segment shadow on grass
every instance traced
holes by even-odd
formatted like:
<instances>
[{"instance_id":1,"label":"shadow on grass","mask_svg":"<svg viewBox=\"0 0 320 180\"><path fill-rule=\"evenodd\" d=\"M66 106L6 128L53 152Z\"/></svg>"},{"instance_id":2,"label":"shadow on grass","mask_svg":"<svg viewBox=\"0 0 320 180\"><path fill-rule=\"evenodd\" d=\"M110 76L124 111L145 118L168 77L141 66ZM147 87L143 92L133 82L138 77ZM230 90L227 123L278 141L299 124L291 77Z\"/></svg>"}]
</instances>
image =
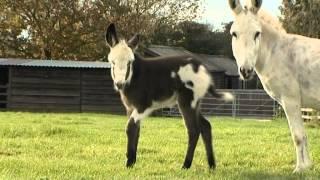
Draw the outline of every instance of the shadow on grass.
<instances>
[{"instance_id":1,"label":"shadow on grass","mask_svg":"<svg viewBox=\"0 0 320 180\"><path fill-rule=\"evenodd\" d=\"M308 172L304 173L300 173L294 174L293 173L287 174L274 173L260 172L243 172L245 173L241 173L239 179L265 180L301 180L308 179L306 180L320 179L320 175L310 174Z\"/></svg>"},{"instance_id":2,"label":"shadow on grass","mask_svg":"<svg viewBox=\"0 0 320 180\"><path fill-rule=\"evenodd\" d=\"M16 152L2 151L0 149L0 156L15 156L21 154L21 152Z\"/></svg>"}]
</instances>

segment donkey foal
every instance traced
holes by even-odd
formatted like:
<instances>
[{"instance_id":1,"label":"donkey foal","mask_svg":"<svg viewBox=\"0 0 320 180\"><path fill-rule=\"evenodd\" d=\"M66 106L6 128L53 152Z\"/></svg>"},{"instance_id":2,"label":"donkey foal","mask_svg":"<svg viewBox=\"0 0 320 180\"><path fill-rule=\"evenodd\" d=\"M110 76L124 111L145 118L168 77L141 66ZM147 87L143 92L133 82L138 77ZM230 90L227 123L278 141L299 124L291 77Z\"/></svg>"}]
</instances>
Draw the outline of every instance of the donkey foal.
<instances>
[{"instance_id":1,"label":"donkey foal","mask_svg":"<svg viewBox=\"0 0 320 180\"><path fill-rule=\"evenodd\" d=\"M111 64L111 75L114 82L115 89L120 93L122 101L126 109L129 118L126 131L128 140L127 147L127 161L126 166L130 167L134 165L136 161L136 156L140 130L140 121L155 110L165 107L170 107L178 104L181 113L184 119L188 134L188 146L183 168L190 168L193 158L196 145L201 133L205 146L209 167L213 169L216 167L212 144L211 126L208 120L201 115L199 109L199 101L208 93L219 99L228 100L232 100L233 96L229 93L218 93L216 92L210 75L205 67L193 56L186 56L164 57L146 59L134 54L139 42L139 36L135 35L132 39L127 42L123 40L119 40L116 32L115 25L112 24L107 28L106 37L107 44L110 48L108 59Z\"/></svg>"}]
</instances>

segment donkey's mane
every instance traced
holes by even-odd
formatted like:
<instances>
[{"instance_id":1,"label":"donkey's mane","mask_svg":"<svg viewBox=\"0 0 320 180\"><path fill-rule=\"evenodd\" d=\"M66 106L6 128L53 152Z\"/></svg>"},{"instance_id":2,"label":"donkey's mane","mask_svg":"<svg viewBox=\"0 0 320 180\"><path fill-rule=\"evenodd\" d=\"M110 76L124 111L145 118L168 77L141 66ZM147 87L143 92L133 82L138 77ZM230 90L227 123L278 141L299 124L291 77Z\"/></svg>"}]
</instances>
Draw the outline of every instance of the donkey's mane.
<instances>
[{"instance_id":1,"label":"donkey's mane","mask_svg":"<svg viewBox=\"0 0 320 180\"><path fill-rule=\"evenodd\" d=\"M285 29L283 28L282 24L277 18L273 16L268 12L262 9L260 9L258 13L258 16L261 23L265 26L270 27L270 26L276 30L277 31L281 33L287 34L285 33L287 33Z\"/></svg>"},{"instance_id":2,"label":"donkey's mane","mask_svg":"<svg viewBox=\"0 0 320 180\"><path fill-rule=\"evenodd\" d=\"M263 26L266 26L266 28L270 28L270 27L281 33L287 33L285 29L283 27L281 22L277 18L272 15L267 11L261 8L258 12L258 17L260 21ZM253 8L252 1L253 0L246 0L244 4L244 7L245 11L249 11L247 10Z\"/></svg>"}]
</instances>

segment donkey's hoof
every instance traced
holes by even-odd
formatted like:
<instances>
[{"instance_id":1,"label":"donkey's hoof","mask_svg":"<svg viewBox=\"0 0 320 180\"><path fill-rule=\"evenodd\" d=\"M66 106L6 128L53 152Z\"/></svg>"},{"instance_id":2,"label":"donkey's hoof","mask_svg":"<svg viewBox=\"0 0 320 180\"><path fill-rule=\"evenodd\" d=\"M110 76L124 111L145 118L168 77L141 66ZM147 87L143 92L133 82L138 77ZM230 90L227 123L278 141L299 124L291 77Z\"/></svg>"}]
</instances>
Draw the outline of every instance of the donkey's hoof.
<instances>
[{"instance_id":1,"label":"donkey's hoof","mask_svg":"<svg viewBox=\"0 0 320 180\"><path fill-rule=\"evenodd\" d=\"M182 167L182 169L189 169L191 166L192 162L190 161L185 161Z\"/></svg>"},{"instance_id":2,"label":"donkey's hoof","mask_svg":"<svg viewBox=\"0 0 320 180\"><path fill-rule=\"evenodd\" d=\"M190 170L190 165L189 167L184 165L183 164L182 169L188 170L189 168Z\"/></svg>"},{"instance_id":3,"label":"donkey's hoof","mask_svg":"<svg viewBox=\"0 0 320 180\"><path fill-rule=\"evenodd\" d=\"M312 163L310 162L300 165L297 165L294 171L292 172L295 173L301 173L307 170L308 168L309 170L312 166Z\"/></svg>"},{"instance_id":4,"label":"donkey's hoof","mask_svg":"<svg viewBox=\"0 0 320 180\"><path fill-rule=\"evenodd\" d=\"M214 170L216 167L216 160L215 162L214 158L210 159L212 158L208 159L208 163L210 170Z\"/></svg>"},{"instance_id":5,"label":"donkey's hoof","mask_svg":"<svg viewBox=\"0 0 320 180\"><path fill-rule=\"evenodd\" d=\"M127 163L126 166L128 168L133 168L135 163Z\"/></svg>"},{"instance_id":6,"label":"donkey's hoof","mask_svg":"<svg viewBox=\"0 0 320 180\"><path fill-rule=\"evenodd\" d=\"M137 160L127 160L126 167L128 168L132 168L134 165L136 161Z\"/></svg>"},{"instance_id":7,"label":"donkey's hoof","mask_svg":"<svg viewBox=\"0 0 320 180\"><path fill-rule=\"evenodd\" d=\"M300 167L296 167L293 172L293 174L303 173L302 172L306 169L304 169Z\"/></svg>"},{"instance_id":8,"label":"donkey's hoof","mask_svg":"<svg viewBox=\"0 0 320 180\"><path fill-rule=\"evenodd\" d=\"M216 164L211 164L213 165L209 165L209 169L211 170L215 170L216 168Z\"/></svg>"}]
</instances>

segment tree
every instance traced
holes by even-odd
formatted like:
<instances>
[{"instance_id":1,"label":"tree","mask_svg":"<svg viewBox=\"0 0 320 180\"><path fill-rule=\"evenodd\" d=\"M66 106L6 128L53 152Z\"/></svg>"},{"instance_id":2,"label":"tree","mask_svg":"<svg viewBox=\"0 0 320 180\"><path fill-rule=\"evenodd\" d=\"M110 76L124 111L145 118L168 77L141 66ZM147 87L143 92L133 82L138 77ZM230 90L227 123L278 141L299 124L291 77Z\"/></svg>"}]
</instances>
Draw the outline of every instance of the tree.
<instances>
[{"instance_id":1,"label":"tree","mask_svg":"<svg viewBox=\"0 0 320 180\"><path fill-rule=\"evenodd\" d=\"M72 0L59 1L61 0L43 1L34 0L24 1L20 0L14 1L4 0L3 3L7 12L6 19L1 20L1 25L6 27L7 30L1 32L7 32L10 39L7 39L5 43L10 52L8 55L16 57L17 56L32 58L50 59L54 58L69 59L77 59L80 57L87 59L90 54L87 49L95 50L90 45L94 44L90 37L94 31L94 26L86 14L86 12L90 11L89 0L76 1Z\"/></svg>"},{"instance_id":2,"label":"tree","mask_svg":"<svg viewBox=\"0 0 320 180\"><path fill-rule=\"evenodd\" d=\"M148 37L152 34L159 25L164 24L174 25L184 20L190 20L196 18L199 14L202 0L98 0L93 2L97 8L97 11L101 12L102 16L106 18L105 19L119 24L118 29L122 30L122 33L127 36L133 33L139 32Z\"/></svg>"},{"instance_id":3,"label":"tree","mask_svg":"<svg viewBox=\"0 0 320 180\"><path fill-rule=\"evenodd\" d=\"M222 54L228 57L233 58L234 58L232 48L232 36L230 34L230 30L233 23L234 22L227 22L229 23L224 23L223 26L223 31L221 32L221 36L223 36L223 41L221 42L222 44L223 53Z\"/></svg>"},{"instance_id":4,"label":"tree","mask_svg":"<svg viewBox=\"0 0 320 180\"><path fill-rule=\"evenodd\" d=\"M19 21L11 10L6 8L7 7L4 1L0 1L0 8L2 9L0 12L0 52L2 56L10 56L13 52L14 50L18 57L24 50L22 44L26 43L20 35L22 33L21 28L22 30L21 24L17 21Z\"/></svg>"},{"instance_id":5,"label":"tree","mask_svg":"<svg viewBox=\"0 0 320 180\"><path fill-rule=\"evenodd\" d=\"M160 44L172 46L179 46L183 47L188 50L195 53L209 54L220 55L224 55L229 57L233 57L232 49L231 44L231 36L229 32L232 23L224 24L224 29L221 31L213 31L213 26L192 21L186 21L179 23L176 27L168 26L164 25L158 28L153 39L151 43L156 44Z\"/></svg>"},{"instance_id":6,"label":"tree","mask_svg":"<svg viewBox=\"0 0 320 180\"><path fill-rule=\"evenodd\" d=\"M283 18L281 18L284 27L289 33L293 33L316 38L320 38L320 1L316 0L283 0L282 6L280 8Z\"/></svg>"},{"instance_id":7,"label":"tree","mask_svg":"<svg viewBox=\"0 0 320 180\"><path fill-rule=\"evenodd\" d=\"M201 0L97 0L53 0L49 1L29 0L17 0L15 1L5 0L0 1L1 12L0 23L0 56L5 57L19 57L49 59L54 59L95 60L105 58L107 49L104 40L104 32L107 25L111 22L115 22L122 33L127 37L135 33L141 33L147 40L151 37L157 27L164 23L174 25L181 21L181 19L191 19L197 17L201 8Z\"/></svg>"}]
</instances>

